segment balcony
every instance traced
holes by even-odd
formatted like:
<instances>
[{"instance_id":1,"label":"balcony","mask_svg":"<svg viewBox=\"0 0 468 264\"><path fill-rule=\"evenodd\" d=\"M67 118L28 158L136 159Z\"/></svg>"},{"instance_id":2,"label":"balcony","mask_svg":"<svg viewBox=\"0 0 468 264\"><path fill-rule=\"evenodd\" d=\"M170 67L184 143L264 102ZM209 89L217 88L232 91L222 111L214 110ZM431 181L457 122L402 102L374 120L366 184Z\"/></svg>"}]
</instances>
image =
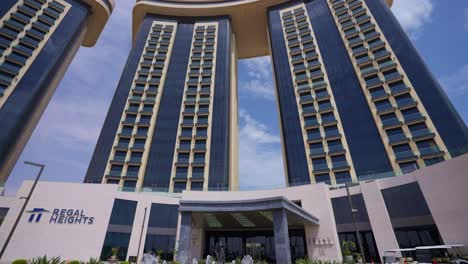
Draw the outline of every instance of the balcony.
<instances>
[{"instance_id":1,"label":"balcony","mask_svg":"<svg viewBox=\"0 0 468 264\"><path fill-rule=\"evenodd\" d=\"M417 156L411 151L402 151L398 152L395 152L395 156L397 161L399 162L400 161L410 160L417 159Z\"/></svg>"},{"instance_id":2,"label":"balcony","mask_svg":"<svg viewBox=\"0 0 468 264\"><path fill-rule=\"evenodd\" d=\"M391 92L393 96L398 95L409 92L411 90L403 83L398 85L392 86L390 86Z\"/></svg>"},{"instance_id":3,"label":"balcony","mask_svg":"<svg viewBox=\"0 0 468 264\"><path fill-rule=\"evenodd\" d=\"M313 142L322 141L322 137L320 133L311 133L307 135L307 139L309 142Z\"/></svg>"},{"instance_id":4,"label":"balcony","mask_svg":"<svg viewBox=\"0 0 468 264\"><path fill-rule=\"evenodd\" d=\"M134 143L132 147L131 148L132 151L144 151L145 147L145 143Z\"/></svg>"},{"instance_id":5,"label":"balcony","mask_svg":"<svg viewBox=\"0 0 468 264\"><path fill-rule=\"evenodd\" d=\"M418 113L415 113L404 115L405 123L409 124L411 123L415 123L420 121L424 121L426 119L421 113L417 112Z\"/></svg>"},{"instance_id":6,"label":"balcony","mask_svg":"<svg viewBox=\"0 0 468 264\"><path fill-rule=\"evenodd\" d=\"M364 36L364 37L366 41L370 41L379 37L380 37L380 33L379 33L375 31L367 33Z\"/></svg>"},{"instance_id":7,"label":"balcony","mask_svg":"<svg viewBox=\"0 0 468 264\"><path fill-rule=\"evenodd\" d=\"M376 41L371 43L369 43L369 48L372 50L379 48L384 46L386 44L381 40Z\"/></svg>"},{"instance_id":8,"label":"balcony","mask_svg":"<svg viewBox=\"0 0 468 264\"><path fill-rule=\"evenodd\" d=\"M372 59L368 56L363 57L358 59L356 59L356 62L358 66L363 65L367 63L373 62L372 61Z\"/></svg>"},{"instance_id":9,"label":"balcony","mask_svg":"<svg viewBox=\"0 0 468 264\"><path fill-rule=\"evenodd\" d=\"M330 155L341 154L345 152L345 150L342 145L329 145L328 148L328 154Z\"/></svg>"},{"instance_id":10,"label":"balcony","mask_svg":"<svg viewBox=\"0 0 468 264\"><path fill-rule=\"evenodd\" d=\"M322 164L313 164L313 172L316 173L329 171L329 169L328 164L324 163L320 163Z\"/></svg>"},{"instance_id":11,"label":"balcony","mask_svg":"<svg viewBox=\"0 0 468 264\"><path fill-rule=\"evenodd\" d=\"M362 46L361 47L353 49L353 56L358 56L360 55L368 52L368 49Z\"/></svg>"},{"instance_id":12,"label":"balcony","mask_svg":"<svg viewBox=\"0 0 468 264\"><path fill-rule=\"evenodd\" d=\"M305 120L305 122L304 123L306 128L309 128L318 127L319 125L318 121L315 119L311 120Z\"/></svg>"},{"instance_id":13,"label":"balcony","mask_svg":"<svg viewBox=\"0 0 468 264\"><path fill-rule=\"evenodd\" d=\"M317 100L321 100L330 98L330 96L328 92L329 91L320 91L322 92L317 92L315 93L315 97Z\"/></svg>"},{"instance_id":14,"label":"balcony","mask_svg":"<svg viewBox=\"0 0 468 264\"><path fill-rule=\"evenodd\" d=\"M413 140L415 141L424 139L431 138L435 136L435 133L431 132L432 131L427 128L423 129L419 129L414 131L411 131L412 137Z\"/></svg>"},{"instance_id":15,"label":"balcony","mask_svg":"<svg viewBox=\"0 0 468 264\"><path fill-rule=\"evenodd\" d=\"M382 81L378 78L374 78L372 79L366 80L366 84L367 88L370 88L375 87L382 84Z\"/></svg>"},{"instance_id":16,"label":"balcony","mask_svg":"<svg viewBox=\"0 0 468 264\"><path fill-rule=\"evenodd\" d=\"M138 113L139 108L137 107L129 107L128 109L127 107L126 113L136 113L134 114Z\"/></svg>"},{"instance_id":17,"label":"balcony","mask_svg":"<svg viewBox=\"0 0 468 264\"><path fill-rule=\"evenodd\" d=\"M137 171L133 172L135 171L127 171L126 175L123 176L124 178L129 179L137 179L138 177L138 173Z\"/></svg>"},{"instance_id":18,"label":"balcony","mask_svg":"<svg viewBox=\"0 0 468 264\"><path fill-rule=\"evenodd\" d=\"M352 11L353 16L357 17L358 16L366 12L366 9L362 7L355 9Z\"/></svg>"},{"instance_id":19,"label":"balcony","mask_svg":"<svg viewBox=\"0 0 468 264\"><path fill-rule=\"evenodd\" d=\"M376 105L377 113L378 114L380 115L385 113L392 112L395 110L395 106L394 108L393 105L389 103L389 104L380 105Z\"/></svg>"},{"instance_id":20,"label":"balcony","mask_svg":"<svg viewBox=\"0 0 468 264\"><path fill-rule=\"evenodd\" d=\"M326 155L326 153L324 149L322 148L312 148L310 149L311 157L322 157Z\"/></svg>"},{"instance_id":21,"label":"balcony","mask_svg":"<svg viewBox=\"0 0 468 264\"><path fill-rule=\"evenodd\" d=\"M309 91L311 87L310 86L308 83L305 83L301 84L297 86L297 90L299 93L307 91Z\"/></svg>"},{"instance_id":22,"label":"balcony","mask_svg":"<svg viewBox=\"0 0 468 264\"><path fill-rule=\"evenodd\" d=\"M415 100L411 98L409 98L405 99L397 100L397 104L399 109L404 109L418 105L417 104L417 102Z\"/></svg>"},{"instance_id":23,"label":"balcony","mask_svg":"<svg viewBox=\"0 0 468 264\"><path fill-rule=\"evenodd\" d=\"M355 38L348 41L349 46L352 47L362 43L363 41L363 39L362 39L358 37L359 38Z\"/></svg>"},{"instance_id":24,"label":"balcony","mask_svg":"<svg viewBox=\"0 0 468 264\"><path fill-rule=\"evenodd\" d=\"M142 158L140 157L131 157L127 162L127 163L137 165L141 164L142 160Z\"/></svg>"},{"instance_id":25,"label":"balcony","mask_svg":"<svg viewBox=\"0 0 468 264\"><path fill-rule=\"evenodd\" d=\"M327 85L325 81L314 81L312 84L312 89L318 89L326 87Z\"/></svg>"},{"instance_id":26,"label":"balcony","mask_svg":"<svg viewBox=\"0 0 468 264\"><path fill-rule=\"evenodd\" d=\"M196 151L194 152L206 151L206 144L195 144L194 150Z\"/></svg>"},{"instance_id":27,"label":"balcony","mask_svg":"<svg viewBox=\"0 0 468 264\"><path fill-rule=\"evenodd\" d=\"M360 16L356 18L356 22L359 24L361 24L369 20L370 20L370 16L366 15L362 15L364 16Z\"/></svg>"},{"instance_id":28,"label":"balcony","mask_svg":"<svg viewBox=\"0 0 468 264\"><path fill-rule=\"evenodd\" d=\"M112 163L110 164L123 164L125 161L125 156L114 156L110 162Z\"/></svg>"},{"instance_id":29,"label":"balcony","mask_svg":"<svg viewBox=\"0 0 468 264\"><path fill-rule=\"evenodd\" d=\"M122 173L122 171L109 171L109 174L108 172L107 177L116 177L120 178Z\"/></svg>"},{"instance_id":30,"label":"balcony","mask_svg":"<svg viewBox=\"0 0 468 264\"><path fill-rule=\"evenodd\" d=\"M369 22L369 23L364 24L360 26L361 33L362 31L363 33L373 29L375 28L375 25Z\"/></svg>"},{"instance_id":31,"label":"balcony","mask_svg":"<svg viewBox=\"0 0 468 264\"><path fill-rule=\"evenodd\" d=\"M346 22L341 24L342 31L343 30L347 30L347 29L352 27L356 24L353 21L349 20L350 21L346 21Z\"/></svg>"},{"instance_id":32,"label":"balcony","mask_svg":"<svg viewBox=\"0 0 468 264\"><path fill-rule=\"evenodd\" d=\"M329 116L331 117L325 117L321 119L321 124L325 126L328 125L335 124L337 121L335 117L333 116Z\"/></svg>"},{"instance_id":33,"label":"balcony","mask_svg":"<svg viewBox=\"0 0 468 264\"><path fill-rule=\"evenodd\" d=\"M194 123L194 120L183 120L181 124L181 126L186 127L192 127Z\"/></svg>"},{"instance_id":34,"label":"balcony","mask_svg":"<svg viewBox=\"0 0 468 264\"><path fill-rule=\"evenodd\" d=\"M396 126L401 126L402 124L402 123L399 119L395 117L396 118L382 119L382 124L384 129L390 128Z\"/></svg>"},{"instance_id":35,"label":"balcony","mask_svg":"<svg viewBox=\"0 0 468 264\"><path fill-rule=\"evenodd\" d=\"M156 97L146 97L143 101L143 103L148 104L155 104L156 100Z\"/></svg>"},{"instance_id":36,"label":"balcony","mask_svg":"<svg viewBox=\"0 0 468 264\"><path fill-rule=\"evenodd\" d=\"M306 95L308 96L301 96L300 99L300 103L302 104L306 103L313 102L313 97L310 95Z\"/></svg>"},{"instance_id":37,"label":"balcony","mask_svg":"<svg viewBox=\"0 0 468 264\"><path fill-rule=\"evenodd\" d=\"M377 90L379 91L371 92L371 97L373 101L375 101L389 97L388 96L388 95L385 90Z\"/></svg>"},{"instance_id":38,"label":"balcony","mask_svg":"<svg viewBox=\"0 0 468 264\"><path fill-rule=\"evenodd\" d=\"M312 60L314 61L309 61L308 64L308 69L311 70L315 69L320 67L321 64L320 63L318 60Z\"/></svg>"},{"instance_id":39,"label":"balcony","mask_svg":"<svg viewBox=\"0 0 468 264\"><path fill-rule=\"evenodd\" d=\"M143 109L141 111L142 114L152 114L153 112L153 108L147 107L143 107Z\"/></svg>"},{"instance_id":40,"label":"balcony","mask_svg":"<svg viewBox=\"0 0 468 264\"><path fill-rule=\"evenodd\" d=\"M380 51L376 53L374 53L374 59L377 60L378 60L389 57L392 54L386 50L381 50L383 51Z\"/></svg>"},{"instance_id":41,"label":"balcony","mask_svg":"<svg viewBox=\"0 0 468 264\"><path fill-rule=\"evenodd\" d=\"M404 143L409 141L409 140L406 135L402 133L403 134L397 134L388 136L388 138L390 145L394 145Z\"/></svg>"},{"instance_id":42,"label":"balcony","mask_svg":"<svg viewBox=\"0 0 468 264\"><path fill-rule=\"evenodd\" d=\"M427 147L419 148L420 156L421 158L425 158L431 156L436 156L443 155L443 152L436 146L431 146Z\"/></svg>"},{"instance_id":43,"label":"balcony","mask_svg":"<svg viewBox=\"0 0 468 264\"><path fill-rule=\"evenodd\" d=\"M132 130L123 130L125 131L121 131L118 135L120 136L118 137L125 138L130 138L132 135Z\"/></svg>"},{"instance_id":44,"label":"balcony","mask_svg":"<svg viewBox=\"0 0 468 264\"><path fill-rule=\"evenodd\" d=\"M129 145L129 143L119 143L114 147L117 149L128 149Z\"/></svg>"},{"instance_id":45,"label":"balcony","mask_svg":"<svg viewBox=\"0 0 468 264\"><path fill-rule=\"evenodd\" d=\"M207 138L207 132L197 132L196 134L196 138Z\"/></svg>"},{"instance_id":46,"label":"balcony","mask_svg":"<svg viewBox=\"0 0 468 264\"><path fill-rule=\"evenodd\" d=\"M194 165L205 165L205 159L203 158L195 158L192 163Z\"/></svg>"},{"instance_id":47,"label":"balcony","mask_svg":"<svg viewBox=\"0 0 468 264\"><path fill-rule=\"evenodd\" d=\"M341 135L339 131L338 130L334 130L332 131L326 131L325 133L327 141L329 139L337 138L341 137Z\"/></svg>"},{"instance_id":48,"label":"balcony","mask_svg":"<svg viewBox=\"0 0 468 264\"><path fill-rule=\"evenodd\" d=\"M130 102L140 103L142 99L142 97L140 96L131 96L129 99Z\"/></svg>"},{"instance_id":49,"label":"balcony","mask_svg":"<svg viewBox=\"0 0 468 264\"><path fill-rule=\"evenodd\" d=\"M368 76L377 72L378 71L375 67L371 66L372 67L369 67L361 69L361 76L364 77Z\"/></svg>"},{"instance_id":50,"label":"balcony","mask_svg":"<svg viewBox=\"0 0 468 264\"><path fill-rule=\"evenodd\" d=\"M319 104L319 112L323 112L331 110L333 110L333 106L329 103L327 104Z\"/></svg>"},{"instance_id":51,"label":"balcony","mask_svg":"<svg viewBox=\"0 0 468 264\"><path fill-rule=\"evenodd\" d=\"M334 171L336 170L340 170L349 169L350 166L349 165L347 161L339 161L335 162L332 162L333 169Z\"/></svg>"},{"instance_id":52,"label":"balcony","mask_svg":"<svg viewBox=\"0 0 468 264\"><path fill-rule=\"evenodd\" d=\"M350 38L355 36L359 34L359 31L356 29L355 28L345 31L345 37L349 39Z\"/></svg>"}]
</instances>

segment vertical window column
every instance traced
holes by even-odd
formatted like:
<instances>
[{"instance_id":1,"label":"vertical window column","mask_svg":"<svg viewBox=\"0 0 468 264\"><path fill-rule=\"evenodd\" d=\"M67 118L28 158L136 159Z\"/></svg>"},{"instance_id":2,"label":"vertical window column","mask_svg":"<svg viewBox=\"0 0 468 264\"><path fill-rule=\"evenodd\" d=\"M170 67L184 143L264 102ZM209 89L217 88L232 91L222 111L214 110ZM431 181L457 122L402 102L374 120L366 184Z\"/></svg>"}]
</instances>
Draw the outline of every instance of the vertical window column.
<instances>
[{"instance_id":1,"label":"vertical window column","mask_svg":"<svg viewBox=\"0 0 468 264\"><path fill-rule=\"evenodd\" d=\"M61 0L21 0L16 3L4 17L0 19L0 108L2 107L30 66L67 13L71 6L69 3Z\"/></svg>"},{"instance_id":2,"label":"vertical window column","mask_svg":"<svg viewBox=\"0 0 468 264\"><path fill-rule=\"evenodd\" d=\"M216 60L217 32L218 22L207 22L205 23L196 23L192 41L192 46L187 74L183 100L183 108L181 112L179 124L178 139L175 152L172 179L170 189L173 192L180 192L184 190L206 190L208 182L209 168L211 123L213 107L212 100L214 91Z\"/></svg>"},{"instance_id":3,"label":"vertical window column","mask_svg":"<svg viewBox=\"0 0 468 264\"><path fill-rule=\"evenodd\" d=\"M114 147L110 155L109 161L104 179L104 183L117 183L121 184L124 191L134 191L140 187L143 180L147 161L157 114L169 60L172 49L177 23L171 22L154 21L146 42L145 47L140 60L128 98L126 106L121 118L121 123L114 141Z\"/></svg>"},{"instance_id":4,"label":"vertical window column","mask_svg":"<svg viewBox=\"0 0 468 264\"><path fill-rule=\"evenodd\" d=\"M369 105L391 163L396 173L405 173L451 158L431 119L422 104L394 53L388 44L377 23L372 16L363 0L329 0L328 4L354 67Z\"/></svg>"},{"instance_id":5,"label":"vertical window column","mask_svg":"<svg viewBox=\"0 0 468 264\"><path fill-rule=\"evenodd\" d=\"M293 78L296 92L297 104L300 113L306 152L310 172L311 182L324 182L328 184L339 184L356 180L356 177L337 109L333 96L332 88L329 84L326 71L321 58L320 51L316 44L314 33L304 3L280 11L284 38L287 48L290 65L291 74Z\"/></svg>"}]
</instances>

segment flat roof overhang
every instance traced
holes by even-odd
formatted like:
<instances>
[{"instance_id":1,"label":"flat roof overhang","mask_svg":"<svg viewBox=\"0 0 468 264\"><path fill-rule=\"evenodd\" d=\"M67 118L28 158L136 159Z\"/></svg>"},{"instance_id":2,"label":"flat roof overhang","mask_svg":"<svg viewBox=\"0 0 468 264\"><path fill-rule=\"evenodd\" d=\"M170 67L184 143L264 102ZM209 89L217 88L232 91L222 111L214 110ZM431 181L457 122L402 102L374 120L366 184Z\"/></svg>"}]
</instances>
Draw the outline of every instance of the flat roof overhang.
<instances>
[{"instance_id":1,"label":"flat roof overhang","mask_svg":"<svg viewBox=\"0 0 468 264\"><path fill-rule=\"evenodd\" d=\"M192 217L196 225L210 230L223 229L223 230L234 229L244 229L249 228L256 229L273 228L273 211L284 209L287 214L289 227L304 227L304 225L319 225L319 219L306 211L302 208L282 196L250 200L222 201L206 201L180 200L179 212L188 212L192 213Z\"/></svg>"},{"instance_id":2,"label":"flat roof overhang","mask_svg":"<svg viewBox=\"0 0 468 264\"><path fill-rule=\"evenodd\" d=\"M233 30L236 36L236 40L238 56L241 59L269 55L267 16L267 8L289 1L287 0L138 0L133 9L133 19L132 40L135 41L136 35L141 24L146 14L154 14L172 16L192 17L201 16L205 17L214 16L228 15L231 19ZM394 0L386 0L390 7Z\"/></svg>"},{"instance_id":3,"label":"flat roof overhang","mask_svg":"<svg viewBox=\"0 0 468 264\"><path fill-rule=\"evenodd\" d=\"M86 4L90 5L91 9L90 15L88 19L88 26L86 30L86 33L82 42L82 45L86 47L91 47L95 45L111 14L115 5L115 0L83 0Z\"/></svg>"}]
</instances>

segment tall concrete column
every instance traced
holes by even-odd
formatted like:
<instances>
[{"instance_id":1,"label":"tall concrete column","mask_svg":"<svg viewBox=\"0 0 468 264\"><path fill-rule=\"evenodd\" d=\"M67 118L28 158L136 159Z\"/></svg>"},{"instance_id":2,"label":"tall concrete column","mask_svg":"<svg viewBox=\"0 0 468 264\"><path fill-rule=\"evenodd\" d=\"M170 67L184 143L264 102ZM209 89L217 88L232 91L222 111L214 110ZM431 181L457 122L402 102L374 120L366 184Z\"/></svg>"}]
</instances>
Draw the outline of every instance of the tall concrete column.
<instances>
[{"instance_id":1,"label":"tall concrete column","mask_svg":"<svg viewBox=\"0 0 468 264\"><path fill-rule=\"evenodd\" d=\"M375 181L361 185L361 189L363 197L366 207L369 219L381 260L384 254L385 250L390 249L399 248L399 247L388 212L380 189L377 182Z\"/></svg>"},{"instance_id":2,"label":"tall concrete column","mask_svg":"<svg viewBox=\"0 0 468 264\"><path fill-rule=\"evenodd\" d=\"M273 223L274 227L275 247L276 263L291 264L291 260L290 245L288 227L288 221L286 211L283 209L273 211Z\"/></svg>"},{"instance_id":3,"label":"tall concrete column","mask_svg":"<svg viewBox=\"0 0 468 264\"><path fill-rule=\"evenodd\" d=\"M176 256L176 260L182 264L188 264L190 261L191 248L192 216L191 212L181 212L181 221L179 231L178 248Z\"/></svg>"}]
</instances>

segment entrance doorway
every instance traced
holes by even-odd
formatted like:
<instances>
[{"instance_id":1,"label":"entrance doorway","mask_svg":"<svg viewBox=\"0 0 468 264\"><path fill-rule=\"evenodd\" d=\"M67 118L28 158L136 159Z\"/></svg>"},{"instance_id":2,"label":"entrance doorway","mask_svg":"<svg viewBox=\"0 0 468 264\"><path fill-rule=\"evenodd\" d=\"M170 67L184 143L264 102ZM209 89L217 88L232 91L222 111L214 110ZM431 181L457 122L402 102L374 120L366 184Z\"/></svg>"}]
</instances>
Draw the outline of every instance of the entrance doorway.
<instances>
[{"instance_id":1,"label":"entrance doorway","mask_svg":"<svg viewBox=\"0 0 468 264\"><path fill-rule=\"evenodd\" d=\"M229 262L237 258L241 258L245 255L250 255L255 260L265 260L269 263L276 263L275 250L275 242L273 230L245 230L217 231L213 230L211 231L206 231L205 234L204 257L210 255L215 257L221 254L224 255L226 261ZM307 257L307 247L304 229L289 229L290 246L292 262L294 263L296 259L304 258Z\"/></svg>"}]
</instances>

